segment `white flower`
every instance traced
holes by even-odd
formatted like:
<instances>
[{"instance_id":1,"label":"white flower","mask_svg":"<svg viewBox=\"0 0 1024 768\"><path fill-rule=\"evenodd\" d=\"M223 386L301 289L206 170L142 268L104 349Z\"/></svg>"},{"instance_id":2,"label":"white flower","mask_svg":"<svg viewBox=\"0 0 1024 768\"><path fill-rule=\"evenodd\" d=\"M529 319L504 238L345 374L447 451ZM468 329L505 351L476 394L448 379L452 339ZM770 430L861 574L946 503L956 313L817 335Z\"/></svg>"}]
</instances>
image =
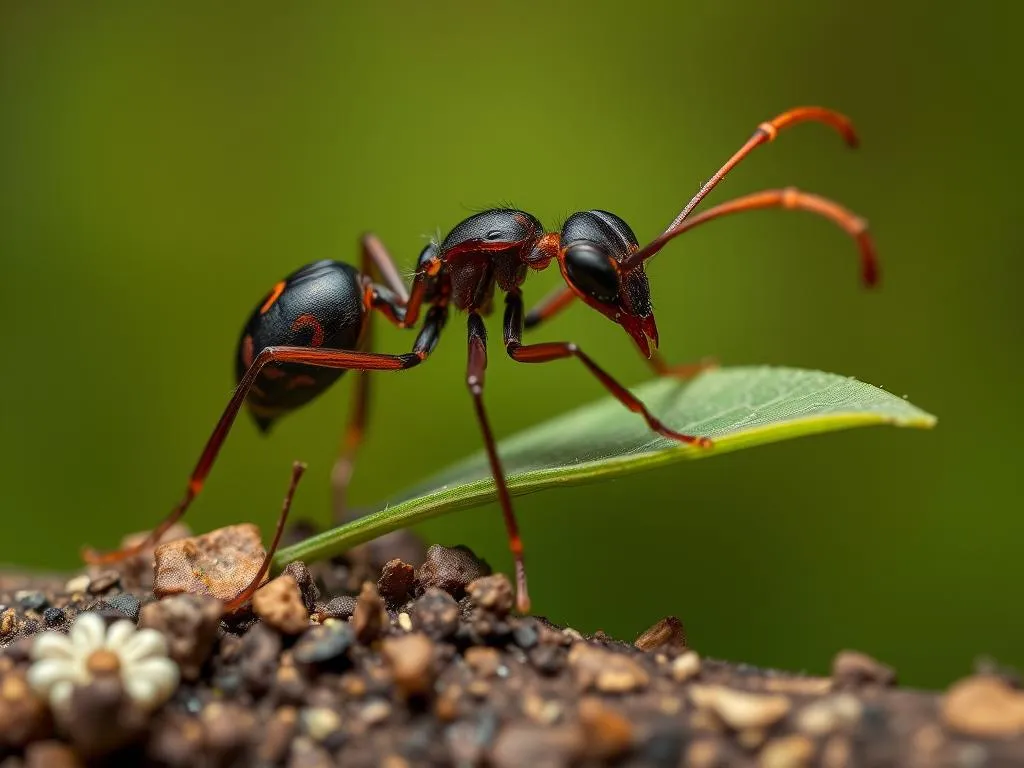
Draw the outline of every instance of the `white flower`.
<instances>
[{"instance_id":1,"label":"white flower","mask_svg":"<svg viewBox=\"0 0 1024 768\"><path fill-rule=\"evenodd\" d=\"M114 623L107 629L104 619L96 613L88 612L78 616L68 635L50 631L38 634L30 651L34 662L28 673L29 684L41 696L47 699L54 710L66 707L76 686L83 686L100 676L118 676L128 697L145 709L154 709L168 699L178 685L179 673L177 665L167 657L168 647L164 635L153 629L138 630L132 622L125 620Z\"/></svg>"}]
</instances>

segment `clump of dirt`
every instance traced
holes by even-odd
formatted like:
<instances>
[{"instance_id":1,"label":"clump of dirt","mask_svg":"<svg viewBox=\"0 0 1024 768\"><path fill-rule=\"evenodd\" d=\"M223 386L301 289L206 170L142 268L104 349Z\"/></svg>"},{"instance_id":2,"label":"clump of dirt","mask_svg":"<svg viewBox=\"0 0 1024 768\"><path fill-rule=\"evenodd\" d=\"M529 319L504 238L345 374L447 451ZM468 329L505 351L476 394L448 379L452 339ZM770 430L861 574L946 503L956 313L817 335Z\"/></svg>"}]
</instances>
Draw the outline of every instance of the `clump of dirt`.
<instances>
[{"instance_id":1,"label":"clump of dirt","mask_svg":"<svg viewBox=\"0 0 1024 768\"><path fill-rule=\"evenodd\" d=\"M1015 679L997 670L985 670L956 684L945 694L900 689L892 669L860 653L840 653L829 677L809 677L702 658L688 643L681 620L667 616L631 642L577 632L539 617L513 615L513 588L467 548L423 547L406 534L324 564L295 564L262 588L249 608L225 616L218 598L167 587L168 573L151 574L137 562L120 569L61 577L15 574L0 575L0 766L152 765L157 766L495 766L794 766L1024 765L1024 696ZM33 648L40 632L67 632L81 614L91 612L110 623L124 621L160 632L181 679L169 700L151 712L120 705L97 732L73 724L96 721L97 702L111 700L110 678L77 678L75 692L60 711L32 685ZM206 574L204 590L217 594L216 574ZM210 538L188 540L201 550Z\"/></svg>"}]
</instances>

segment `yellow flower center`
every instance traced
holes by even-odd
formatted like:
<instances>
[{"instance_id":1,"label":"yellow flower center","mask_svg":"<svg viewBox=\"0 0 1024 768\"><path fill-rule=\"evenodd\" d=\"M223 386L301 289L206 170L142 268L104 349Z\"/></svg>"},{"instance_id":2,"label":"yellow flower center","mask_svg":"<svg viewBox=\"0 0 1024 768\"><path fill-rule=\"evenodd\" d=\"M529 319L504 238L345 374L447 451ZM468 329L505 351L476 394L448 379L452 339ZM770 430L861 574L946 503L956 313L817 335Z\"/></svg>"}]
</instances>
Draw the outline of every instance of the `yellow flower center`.
<instances>
[{"instance_id":1,"label":"yellow flower center","mask_svg":"<svg viewBox=\"0 0 1024 768\"><path fill-rule=\"evenodd\" d=\"M119 671L121 664L119 657L112 651L105 649L99 649L92 652L86 661L86 667L89 672L95 675L108 675L116 673Z\"/></svg>"}]
</instances>

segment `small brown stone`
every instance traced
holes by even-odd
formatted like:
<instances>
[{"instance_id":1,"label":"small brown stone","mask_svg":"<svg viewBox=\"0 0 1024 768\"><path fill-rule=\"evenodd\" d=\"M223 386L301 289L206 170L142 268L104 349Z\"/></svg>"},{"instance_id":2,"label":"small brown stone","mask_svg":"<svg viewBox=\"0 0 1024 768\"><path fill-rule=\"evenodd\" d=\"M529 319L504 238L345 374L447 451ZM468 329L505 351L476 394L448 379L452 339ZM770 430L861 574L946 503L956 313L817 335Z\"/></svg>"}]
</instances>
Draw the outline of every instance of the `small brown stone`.
<instances>
[{"instance_id":1,"label":"small brown stone","mask_svg":"<svg viewBox=\"0 0 1024 768\"><path fill-rule=\"evenodd\" d=\"M47 737L52 731L53 725L45 703L34 695L27 682L24 670L16 670L5 673L0 679L0 749L7 748L18 749L33 741Z\"/></svg>"},{"instance_id":2,"label":"small brown stone","mask_svg":"<svg viewBox=\"0 0 1024 768\"><path fill-rule=\"evenodd\" d=\"M459 606L451 595L437 588L430 588L420 597L416 600L413 606L411 616L413 626L426 634L435 640L444 640L455 634L459 627L460 615Z\"/></svg>"},{"instance_id":3,"label":"small brown stone","mask_svg":"<svg viewBox=\"0 0 1024 768\"><path fill-rule=\"evenodd\" d=\"M694 704L700 709L714 714L729 728L738 731L769 728L784 717L789 712L791 705L789 699L781 695L759 694L736 690L718 685L694 685L689 688L689 695Z\"/></svg>"},{"instance_id":4,"label":"small brown stone","mask_svg":"<svg viewBox=\"0 0 1024 768\"><path fill-rule=\"evenodd\" d=\"M505 574L495 574L475 579L467 585L466 590L471 600L480 608L500 618L508 615L512 609L514 602L514 592L511 584Z\"/></svg>"},{"instance_id":5,"label":"small brown stone","mask_svg":"<svg viewBox=\"0 0 1024 768\"><path fill-rule=\"evenodd\" d=\"M795 723L798 730L813 736L826 735L840 729L852 729L860 720L863 706L853 694L843 693L819 699L808 704L796 714Z\"/></svg>"},{"instance_id":6,"label":"small brown stone","mask_svg":"<svg viewBox=\"0 0 1024 768\"><path fill-rule=\"evenodd\" d=\"M277 710L262 729L262 735L256 752L259 764L276 765L284 759L297 728L297 712L295 708L286 706Z\"/></svg>"},{"instance_id":7,"label":"small brown stone","mask_svg":"<svg viewBox=\"0 0 1024 768\"><path fill-rule=\"evenodd\" d=\"M87 591L93 595L99 595L104 593L118 585L121 579L121 575L119 571L115 570L106 570L91 578Z\"/></svg>"},{"instance_id":8,"label":"small brown stone","mask_svg":"<svg viewBox=\"0 0 1024 768\"><path fill-rule=\"evenodd\" d=\"M38 741L27 746L25 752L25 768L81 768L85 764L72 748L66 744L56 741Z\"/></svg>"},{"instance_id":9,"label":"small brown stone","mask_svg":"<svg viewBox=\"0 0 1024 768\"><path fill-rule=\"evenodd\" d=\"M495 648L484 646L474 646L466 649L464 656L467 665L482 677L490 677L496 674L498 669L501 665L501 658L499 652Z\"/></svg>"},{"instance_id":10,"label":"small brown stone","mask_svg":"<svg viewBox=\"0 0 1024 768\"><path fill-rule=\"evenodd\" d=\"M283 573L291 576L296 582L305 608L308 614L313 612L320 596L320 591L307 565L301 561L293 561L283 569Z\"/></svg>"},{"instance_id":11,"label":"small brown stone","mask_svg":"<svg viewBox=\"0 0 1024 768\"><path fill-rule=\"evenodd\" d=\"M366 703L359 711L359 716L362 721L369 725L376 725L381 723L388 719L392 712L392 707L390 703L382 699L375 699Z\"/></svg>"},{"instance_id":12,"label":"small brown stone","mask_svg":"<svg viewBox=\"0 0 1024 768\"><path fill-rule=\"evenodd\" d=\"M376 586L371 582L364 582L353 614L352 625L357 639L360 643L368 644L380 637L389 625L390 621L385 605L379 594Z\"/></svg>"},{"instance_id":13,"label":"small brown stone","mask_svg":"<svg viewBox=\"0 0 1024 768\"><path fill-rule=\"evenodd\" d=\"M155 549L161 545L185 538L191 537L192 533L188 527L181 523L175 523L161 537L157 544L147 546L132 556L118 564L118 570L121 574L123 583L127 586L152 589L154 584L155 568ZM122 538L121 549L129 549L146 541L150 535L149 531L130 533Z\"/></svg>"},{"instance_id":14,"label":"small brown stone","mask_svg":"<svg viewBox=\"0 0 1024 768\"><path fill-rule=\"evenodd\" d=\"M210 654L216 641L224 604L214 598L197 595L179 595L147 604L142 608L139 627L152 628L161 632L168 641L169 655L179 666L182 678L187 681L198 680L202 666Z\"/></svg>"},{"instance_id":15,"label":"small brown stone","mask_svg":"<svg viewBox=\"0 0 1024 768\"><path fill-rule=\"evenodd\" d=\"M389 561L384 565L381 575L377 583L378 590L383 599L389 604L395 606L400 606L411 598L415 585L415 570L413 566L397 558Z\"/></svg>"},{"instance_id":16,"label":"small brown stone","mask_svg":"<svg viewBox=\"0 0 1024 768\"><path fill-rule=\"evenodd\" d=\"M528 766L535 768L551 768L575 764L586 748L585 736L580 726L571 724L545 727L520 723L514 723L505 727L498 735L491 754L491 762L495 768L521 768Z\"/></svg>"},{"instance_id":17,"label":"small brown stone","mask_svg":"<svg viewBox=\"0 0 1024 768\"><path fill-rule=\"evenodd\" d=\"M313 707L303 709L299 714L299 718L305 733L315 741L322 742L341 729L341 718L334 710L324 707Z\"/></svg>"},{"instance_id":18,"label":"small brown stone","mask_svg":"<svg viewBox=\"0 0 1024 768\"><path fill-rule=\"evenodd\" d=\"M584 641L573 644L568 655L568 662L574 671L577 684L581 690L592 688L605 693L624 693L641 689L647 686L650 680L648 673L637 661L622 653L616 653L591 646Z\"/></svg>"},{"instance_id":19,"label":"small brown stone","mask_svg":"<svg viewBox=\"0 0 1024 768\"><path fill-rule=\"evenodd\" d=\"M700 674L701 666L701 661L699 655L694 651L686 651L674 659L671 666L672 677L678 682L684 682L693 678Z\"/></svg>"},{"instance_id":20,"label":"small brown stone","mask_svg":"<svg viewBox=\"0 0 1024 768\"><path fill-rule=\"evenodd\" d=\"M155 551L156 573L153 590L158 597L187 593L206 595L226 602L232 599L245 588L257 573L265 556L259 529L254 524L240 524L219 529L200 536L182 539L160 545Z\"/></svg>"},{"instance_id":21,"label":"small brown stone","mask_svg":"<svg viewBox=\"0 0 1024 768\"><path fill-rule=\"evenodd\" d=\"M628 718L595 697L585 697L579 701L578 712L585 739L587 756L597 760L608 761L620 757L630 749L633 739L633 728Z\"/></svg>"},{"instance_id":22,"label":"small brown stone","mask_svg":"<svg viewBox=\"0 0 1024 768\"><path fill-rule=\"evenodd\" d=\"M241 705L225 702L212 702L205 707L200 714L204 737L204 750L215 758L214 762L224 762L226 758L232 758L245 748L250 741L257 724L253 713Z\"/></svg>"},{"instance_id":23,"label":"small brown stone","mask_svg":"<svg viewBox=\"0 0 1024 768\"><path fill-rule=\"evenodd\" d=\"M686 649L686 634L682 623L676 616L667 616L643 632L634 643L635 647L643 651L666 650L680 651Z\"/></svg>"},{"instance_id":24,"label":"small brown stone","mask_svg":"<svg viewBox=\"0 0 1024 768\"><path fill-rule=\"evenodd\" d=\"M547 699L533 691L525 693L522 700L522 712L532 721L540 725L551 725L559 719L563 712L563 705L555 698Z\"/></svg>"},{"instance_id":25,"label":"small brown stone","mask_svg":"<svg viewBox=\"0 0 1024 768\"><path fill-rule=\"evenodd\" d=\"M941 707L941 717L946 726L958 732L978 737L1004 737L1024 733L1024 692L1011 688L1003 679L993 676L977 675L959 681L952 686L944 697Z\"/></svg>"},{"instance_id":26,"label":"small brown stone","mask_svg":"<svg viewBox=\"0 0 1024 768\"><path fill-rule=\"evenodd\" d=\"M289 768L331 768L335 767L335 762L327 751L306 735L298 735L291 744L291 754L287 764Z\"/></svg>"},{"instance_id":27,"label":"small brown stone","mask_svg":"<svg viewBox=\"0 0 1024 768\"><path fill-rule=\"evenodd\" d=\"M686 758L684 764L693 768L712 768L725 764L720 761L720 750L717 743L713 740L708 738L701 738L691 742L686 752Z\"/></svg>"},{"instance_id":28,"label":"small brown stone","mask_svg":"<svg viewBox=\"0 0 1024 768\"><path fill-rule=\"evenodd\" d=\"M259 589L253 596L252 603L254 613L269 625L283 634L294 635L301 633L309 626L309 618L295 579L290 574L282 574Z\"/></svg>"},{"instance_id":29,"label":"small brown stone","mask_svg":"<svg viewBox=\"0 0 1024 768\"><path fill-rule=\"evenodd\" d=\"M775 739L767 744L760 753L758 765L762 768L802 768L810 764L813 759L815 750L814 744L809 738L799 735L792 735Z\"/></svg>"},{"instance_id":30,"label":"small brown stone","mask_svg":"<svg viewBox=\"0 0 1024 768\"><path fill-rule=\"evenodd\" d=\"M203 749L203 729L197 718L174 713L170 713L155 719L152 732L147 742L147 755L150 763L171 768L192 768L197 765L203 765L199 755Z\"/></svg>"},{"instance_id":31,"label":"small brown stone","mask_svg":"<svg viewBox=\"0 0 1024 768\"><path fill-rule=\"evenodd\" d=\"M451 548L435 545L428 549L424 563L417 572L417 580L420 591L434 587L444 590L458 599L464 595L467 585L474 580L491 573L491 568L487 563L479 558L468 548L461 545Z\"/></svg>"},{"instance_id":32,"label":"small brown stone","mask_svg":"<svg viewBox=\"0 0 1024 768\"><path fill-rule=\"evenodd\" d=\"M876 685L886 687L894 686L898 680L894 669L861 652L846 650L836 655L832 667L832 676L837 687L844 688L857 688L863 686Z\"/></svg>"},{"instance_id":33,"label":"small brown stone","mask_svg":"<svg viewBox=\"0 0 1024 768\"><path fill-rule=\"evenodd\" d=\"M407 697L421 695L429 693L433 685L435 677L434 662L434 645L428 637L421 633L411 633L403 635L385 638L381 647L382 656L390 668L395 682L402 694Z\"/></svg>"}]
</instances>

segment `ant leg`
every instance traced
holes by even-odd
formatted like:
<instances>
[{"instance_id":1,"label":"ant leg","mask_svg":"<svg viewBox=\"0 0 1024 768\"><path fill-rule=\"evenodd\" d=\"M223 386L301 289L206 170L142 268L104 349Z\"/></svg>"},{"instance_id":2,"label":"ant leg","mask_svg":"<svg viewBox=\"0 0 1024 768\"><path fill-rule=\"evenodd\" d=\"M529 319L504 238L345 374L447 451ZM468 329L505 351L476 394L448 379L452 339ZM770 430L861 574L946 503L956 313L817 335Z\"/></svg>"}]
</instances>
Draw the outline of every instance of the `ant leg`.
<instances>
[{"instance_id":1,"label":"ant leg","mask_svg":"<svg viewBox=\"0 0 1024 768\"><path fill-rule=\"evenodd\" d=\"M794 108L760 124L750 139L707 181L686 205L667 228L666 232L678 226L692 211L728 173L758 146L773 141L780 131L792 125L809 121L819 122L830 126L840 133L846 143L853 148L858 146L859 141L851 122L847 117L837 112L820 107L810 107Z\"/></svg>"},{"instance_id":2,"label":"ant leg","mask_svg":"<svg viewBox=\"0 0 1024 768\"><path fill-rule=\"evenodd\" d=\"M364 273L379 276L390 290L398 297L400 305L404 307L409 302L409 291L399 273L393 258L378 237L371 233L366 233L361 238L361 268Z\"/></svg>"},{"instance_id":3,"label":"ant leg","mask_svg":"<svg viewBox=\"0 0 1024 768\"><path fill-rule=\"evenodd\" d=\"M353 473L355 456L364 439L370 400L370 374L365 371L359 371L355 379L350 416L341 443L339 453L332 468L331 477L333 515L334 525L339 525L346 520L347 490ZM372 331L368 331L366 348L370 349L369 339Z\"/></svg>"},{"instance_id":4,"label":"ant leg","mask_svg":"<svg viewBox=\"0 0 1024 768\"><path fill-rule=\"evenodd\" d=\"M268 347L262 349L241 379L205 447L189 479L184 496L168 515L155 527L145 539L132 546L105 553L87 550L82 554L87 563L106 564L122 561L156 544L165 532L184 515L192 501L200 492L224 441L247 395L265 366L274 363L299 363L316 367L364 371L382 370L397 371L414 367L425 360L434 349L447 316L447 307L436 306L431 309L410 353L396 355L354 351L292 346Z\"/></svg>"},{"instance_id":5,"label":"ant leg","mask_svg":"<svg viewBox=\"0 0 1024 768\"><path fill-rule=\"evenodd\" d=\"M563 285L555 289L542 299L525 314L524 327L527 331L532 329L559 313L570 305L575 300L576 296L572 289Z\"/></svg>"},{"instance_id":6,"label":"ant leg","mask_svg":"<svg viewBox=\"0 0 1024 768\"><path fill-rule=\"evenodd\" d=\"M672 377L684 381L694 378L704 372L718 367L718 361L714 358L706 358L694 363L672 364L667 362L656 349L646 361L651 369L659 376Z\"/></svg>"},{"instance_id":7,"label":"ant leg","mask_svg":"<svg viewBox=\"0 0 1024 768\"><path fill-rule=\"evenodd\" d=\"M291 507L293 497L299 482L307 467L305 463L295 461L293 465L290 483L285 497L272 542L266 553L260 568L247 586L229 601L225 603L224 612L231 613L235 611L251 598L261 585L263 580L270 568L273 557L279 545Z\"/></svg>"},{"instance_id":8,"label":"ant leg","mask_svg":"<svg viewBox=\"0 0 1024 768\"><path fill-rule=\"evenodd\" d=\"M480 425L507 531L510 549L514 557L516 573L517 607L521 613L528 613L530 608L522 542L502 466L499 459L493 434L483 403L483 388L487 363L486 330L481 316L475 312L470 312L468 320L468 354L466 383L472 397L477 418Z\"/></svg>"},{"instance_id":9,"label":"ant leg","mask_svg":"<svg viewBox=\"0 0 1024 768\"><path fill-rule=\"evenodd\" d=\"M640 414L652 430L668 438L706 448L712 445L710 438L687 435L671 429L654 416L640 400L601 368L575 344L570 342L551 342L522 345L521 340L523 304L521 294L509 292L506 296L506 309L504 322L506 351L513 360L523 363L540 363L572 357L577 358L602 384L612 395L631 411Z\"/></svg>"}]
</instances>

